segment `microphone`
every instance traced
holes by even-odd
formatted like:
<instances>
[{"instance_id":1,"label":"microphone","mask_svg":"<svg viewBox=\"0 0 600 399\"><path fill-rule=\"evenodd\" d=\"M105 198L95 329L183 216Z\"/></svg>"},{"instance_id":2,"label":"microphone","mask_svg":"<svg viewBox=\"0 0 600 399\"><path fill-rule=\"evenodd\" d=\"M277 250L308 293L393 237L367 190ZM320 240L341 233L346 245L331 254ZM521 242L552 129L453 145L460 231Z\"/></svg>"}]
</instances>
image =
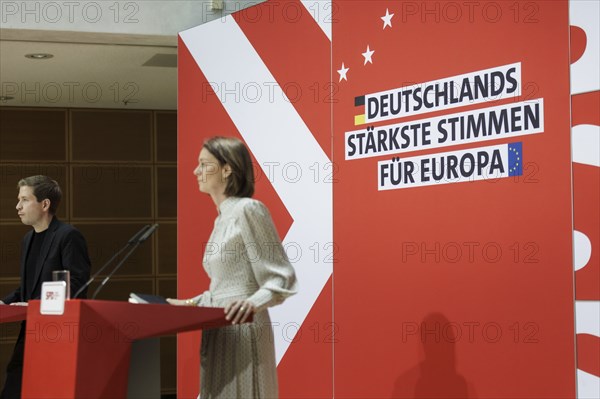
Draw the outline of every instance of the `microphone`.
<instances>
[{"instance_id":1,"label":"microphone","mask_svg":"<svg viewBox=\"0 0 600 399\"><path fill-rule=\"evenodd\" d=\"M128 242L129 245L134 244L138 241L143 234L152 226L148 225L145 225L133 236L132 236Z\"/></svg>"},{"instance_id":2,"label":"microphone","mask_svg":"<svg viewBox=\"0 0 600 399\"><path fill-rule=\"evenodd\" d=\"M95 299L100 291L109 280L120 268L128 258L137 248L140 244L149 238L158 227L158 224L155 224L150 227L146 229L144 233L137 239L129 251L105 278L98 287L94 293L91 299ZM133 241L133 239L129 241Z\"/></svg>"},{"instance_id":3,"label":"microphone","mask_svg":"<svg viewBox=\"0 0 600 399\"><path fill-rule=\"evenodd\" d=\"M148 239L154 232L159 226L158 224L154 224L148 229L146 231L139 239L139 243L141 243Z\"/></svg>"},{"instance_id":4,"label":"microphone","mask_svg":"<svg viewBox=\"0 0 600 399\"><path fill-rule=\"evenodd\" d=\"M76 299L79 294L85 290L108 265L112 263L114 259L118 256L129 246L134 244L139 241L140 237L150 228L150 225L145 225L129 239L129 241L106 262L74 295L72 299Z\"/></svg>"}]
</instances>

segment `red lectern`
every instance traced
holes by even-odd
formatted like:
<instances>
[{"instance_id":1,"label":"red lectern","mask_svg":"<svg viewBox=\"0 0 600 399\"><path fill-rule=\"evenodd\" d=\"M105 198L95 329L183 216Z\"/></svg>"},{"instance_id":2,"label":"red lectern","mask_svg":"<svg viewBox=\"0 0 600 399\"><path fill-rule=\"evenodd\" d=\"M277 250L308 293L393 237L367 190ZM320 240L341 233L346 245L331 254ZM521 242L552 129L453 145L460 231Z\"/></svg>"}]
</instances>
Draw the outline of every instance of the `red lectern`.
<instances>
[{"instance_id":1,"label":"red lectern","mask_svg":"<svg viewBox=\"0 0 600 399\"><path fill-rule=\"evenodd\" d=\"M22 398L74 398L127 398L129 365L132 343L137 340L191 330L219 327L230 323L225 320L222 308L187 307L164 305L132 304L125 302L73 300L65 302L64 315L40 315L40 301L30 301L28 308Z\"/></svg>"},{"instance_id":2,"label":"red lectern","mask_svg":"<svg viewBox=\"0 0 600 399\"><path fill-rule=\"evenodd\" d=\"M0 305L0 323L12 322L25 320L27 312L27 307L23 306Z\"/></svg>"}]
</instances>

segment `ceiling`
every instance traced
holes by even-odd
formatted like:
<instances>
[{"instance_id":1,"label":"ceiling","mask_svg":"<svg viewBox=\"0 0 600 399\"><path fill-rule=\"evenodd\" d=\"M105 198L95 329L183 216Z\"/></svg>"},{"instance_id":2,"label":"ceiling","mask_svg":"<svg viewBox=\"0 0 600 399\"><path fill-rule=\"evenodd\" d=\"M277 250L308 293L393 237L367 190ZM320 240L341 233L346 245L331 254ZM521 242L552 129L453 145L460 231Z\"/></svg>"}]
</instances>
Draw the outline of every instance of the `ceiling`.
<instances>
[{"instance_id":1,"label":"ceiling","mask_svg":"<svg viewBox=\"0 0 600 399\"><path fill-rule=\"evenodd\" d=\"M94 108L173 110L177 109L177 70L176 66L177 36L160 36L101 33L41 31L10 29L0 29L0 106ZM53 54L52 58L39 60L26 58L25 54L46 53Z\"/></svg>"},{"instance_id":2,"label":"ceiling","mask_svg":"<svg viewBox=\"0 0 600 399\"><path fill-rule=\"evenodd\" d=\"M28 5L23 2L10 2L13 12L4 14L0 26L0 106L177 110L177 32L193 27L261 3L266 0L140 0L122 4L123 17L136 17L130 20L115 20L115 3L102 3L97 20L81 19L78 13L71 14L69 3L50 2L41 6L36 2ZM48 59L29 59L24 56L33 53L48 53L54 56ZM89 5L99 6L98 2L84 1L76 3L84 9ZM62 9L55 22L50 11L57 12Z\"/></svg>"}]
</instances>

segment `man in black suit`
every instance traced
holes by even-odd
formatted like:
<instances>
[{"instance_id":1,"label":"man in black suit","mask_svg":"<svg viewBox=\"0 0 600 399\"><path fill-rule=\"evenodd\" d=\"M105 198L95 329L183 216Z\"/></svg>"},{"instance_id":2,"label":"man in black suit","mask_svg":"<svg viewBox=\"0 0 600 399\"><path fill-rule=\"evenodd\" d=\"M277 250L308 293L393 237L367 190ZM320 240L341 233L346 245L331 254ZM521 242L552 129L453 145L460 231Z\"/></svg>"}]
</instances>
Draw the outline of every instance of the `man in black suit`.
<instances>
[{"instance_id":1,"label":"man in black suit","mask_svg":"<svg viewBox=\"0 0 600 399\"><path fill-rule=\"evenodd\" d=\"M71 292L77 292L89 278L91 266L88 254L86 242L82 234L71 225L60 222L55 215L62 196L61 190L57 182L46 176L37 175L20 180L18 184L19 191L16 209L23 224L33 227L23 238L20 268L21 283L19 287L0 301L0 305L4 304L8 305L25 306L29 300L40 299L42 282L52 281L52 272L56 270L69 270ZM26 326L23 321L12 357L8 363L6 381L0 399L20 398ZM85 298L85 290L79 297Z\"/></svg>"}]
</instances>

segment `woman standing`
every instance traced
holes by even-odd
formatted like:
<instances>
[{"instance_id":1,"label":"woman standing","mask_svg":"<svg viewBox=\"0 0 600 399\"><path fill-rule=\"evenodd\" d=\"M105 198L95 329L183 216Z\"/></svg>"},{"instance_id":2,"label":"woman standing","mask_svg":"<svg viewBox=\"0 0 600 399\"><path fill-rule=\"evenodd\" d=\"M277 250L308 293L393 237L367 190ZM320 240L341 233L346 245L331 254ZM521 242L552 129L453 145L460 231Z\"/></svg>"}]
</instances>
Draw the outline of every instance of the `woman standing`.
<instances>
[{"instance_id":1,"label":"woman standing","mask_svg":"<svg viewBox=\"0 0 600 399\"><path fill-rule=\"evenodd\" d=\"M234 138L214 137L205 142L199 156L198 165L194 171L198 181L200 191L210 195L218 209L218 216L207 245L211 250L204 253L203 264L210 279L209 290L194 298L183 300L169 299L170 303L176 305L225 307L226 319L232 322L231 326L202 331L200 398L277 398L278 392L273 335L267 308L281 303L296 292L297 284L294 270L285 254L269 212L262 203L251 198L254 192L254 176L249 151L241 141ZM254 322L243 324L251 314Z\"/></svg>"}]
</instances>

